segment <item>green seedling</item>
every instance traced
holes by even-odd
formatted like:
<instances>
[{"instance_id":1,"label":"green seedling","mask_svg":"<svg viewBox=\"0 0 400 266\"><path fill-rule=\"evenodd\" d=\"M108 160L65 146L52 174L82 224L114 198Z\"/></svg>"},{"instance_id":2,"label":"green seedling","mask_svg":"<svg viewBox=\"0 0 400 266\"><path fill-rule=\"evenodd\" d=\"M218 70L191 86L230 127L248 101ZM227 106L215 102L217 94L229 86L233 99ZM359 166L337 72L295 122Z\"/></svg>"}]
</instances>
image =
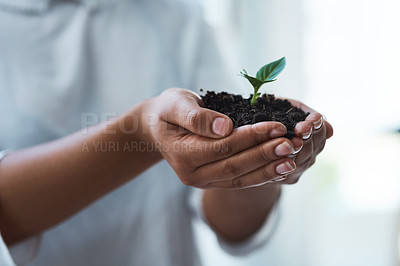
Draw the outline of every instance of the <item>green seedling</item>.
<instances>
[{"instance_id":1,"label":"green seedling","mask_svg":"<svg viewBox=\"0 0 400 266\"><path fill-rule=\"evenodd\" d=\"M244 68L240 74L240 75L246 78L252 85L254 89L254 93L251 102L252 107L256 104L257 100L261 95L262 94L258 92L260 88L263 84L268 83L275 81L277 76L282 72L286 65L286 60L284 56L283 58L268 64L264 66L257 72L256 77L249 76L246 70Z\"/></svg>"}]
</instances>

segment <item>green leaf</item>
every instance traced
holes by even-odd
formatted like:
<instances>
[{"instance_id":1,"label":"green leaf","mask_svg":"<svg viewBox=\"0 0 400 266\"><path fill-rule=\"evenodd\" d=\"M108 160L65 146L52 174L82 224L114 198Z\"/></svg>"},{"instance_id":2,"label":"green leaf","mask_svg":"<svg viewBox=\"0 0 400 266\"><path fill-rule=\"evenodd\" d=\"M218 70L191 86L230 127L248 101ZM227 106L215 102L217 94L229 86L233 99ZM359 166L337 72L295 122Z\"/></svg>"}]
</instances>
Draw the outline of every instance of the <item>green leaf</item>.
<instances>
[{"instance_id":1,"label":"green leaf","mask_svg":"<svg viewBox=\"0 0 400 266\"><path fill-rule=\"evenodd\" d=\"M268 64L264 66L258 71L256 75L256 79L261 81L268 82L274 81L275 78L282 72L286 65L286 60L284 56L283 58Z\"/></svg>"},{"instance_id":2,"label":"green leaf","mask_svg":"<svg viewBox=\"0 0 400 266\"><path fill-rule=\"evenodd\" d=\"M266 81L260 80L256 78L252 77L247 74L246 70L243 69L243 70L240 74L248 80L257 91L263 84L268 83L273 81L275 80Z\"/></svg>"}]
</instances>

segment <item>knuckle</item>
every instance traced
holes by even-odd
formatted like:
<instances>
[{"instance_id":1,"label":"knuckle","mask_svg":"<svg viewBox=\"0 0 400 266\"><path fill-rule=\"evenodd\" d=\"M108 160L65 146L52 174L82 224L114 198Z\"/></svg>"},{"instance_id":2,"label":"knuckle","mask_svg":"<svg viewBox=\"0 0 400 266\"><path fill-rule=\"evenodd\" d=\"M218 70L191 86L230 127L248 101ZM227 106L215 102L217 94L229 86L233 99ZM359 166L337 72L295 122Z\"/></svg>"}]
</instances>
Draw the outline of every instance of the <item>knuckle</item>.
<instances>
[{"instance_id":1,"label":"knuckle","mask_svg":"<svg viewBox=\"0 0 400 266\"><path fill-rule=\"evenodd\" d=\"M287 181L285 183L289 185L297 184L300 178L301 177L297 177L295 178L291 178Z\"/></svg>"},{"instance_id":2,"label":"knuckle","mask_svg":"<svg viewBox=\"0 0 400 266\"><path fill-rule=\"evenodd\" d=\"M255 126L257 125L252 124L249 129L250 129L248 135L249 133L249 137L255 141L257 143L259 143L263 141L262 134L262 133L258 131L260 131L259 127Z\"/></svg>"},{"instance_id":3,"label":"knuckle","mask_svg":"<svg viewBox=\"0 0 400 266\"><path fill-rule=\"evenodd\" d=\"M182 183L187 186L195 186L198 184L196 183L194 178L189 178L185 176L184 176L180 178Z\"/></svg>"},{"instance_id":4,"label":"knuckle","mask_svg":"<svg viewBox=\"0 0 400 266\"><path fill-rule=\"evenodd\" d=\"M259 148L259 157L261 162L265 162L272 161L274 159L274 155L269 146L267 147L264 145Z\"/></svg>"},{"instance_id":5,"label":"knuckle","mask_svg":"<svg viewBox=\"0 0 400 266\"><path fill-rule=\"evenodd\" d=\"M200 114L199 110L193 109L186 113L184 118L187 124L192 127L198 125L200 118Z\"/></svg>"},{"instance_id":6,"label":"knuckle","mask_svg":"<svg viewBox=\"0 0 400 266\"><path fill-rule=\"evenodd\" d=\"M241 178L234 178L236 179L232 179L232 187L236 189L240 189L246 187L246 186L243 179Z\"/></svg>"},{"instance_id":7,"label":"knuckle","mask_svg":"<svg viewBox=\"0 0 400 266\"><path fill-rule=\"evenodd\" d=\"M269 180L277 176L275 173L271 173L270 169L267 166L266 169L265 167L261 173L261 177L265 180Z\"/></svg>"},{"instance_id":8,"label":"knuckle","mask_svg":"<svg viewBox=\"0 0 400 266\"><path fill-rule=\"evenodd\" d=\"M222 167L222 171L224 175L231 176L237 176L240 172L240 168L231 162L227 160L225 160Z\"/></svg>"},{"instance_id":9,"label":"knuckle","mask_svg":"<svg viewBox=\"0 0 400 266\"><path fill-rule=\"evenodd\" d=\"M217 152L217 156L221 159L231 156L234 152L234 148L232 144L231 144L227 141L225 141L221 143L220 148Z\"/></svg>"}]
</instances>

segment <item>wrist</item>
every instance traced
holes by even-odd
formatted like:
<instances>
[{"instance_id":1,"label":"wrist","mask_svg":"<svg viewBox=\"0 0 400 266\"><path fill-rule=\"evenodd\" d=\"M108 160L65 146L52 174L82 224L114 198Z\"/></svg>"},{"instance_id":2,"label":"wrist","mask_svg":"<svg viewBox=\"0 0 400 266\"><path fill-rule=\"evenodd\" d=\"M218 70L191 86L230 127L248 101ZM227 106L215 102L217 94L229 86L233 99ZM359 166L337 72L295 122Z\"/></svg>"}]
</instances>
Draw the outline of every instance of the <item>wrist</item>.
<instances>
[{"instance_id":1,"label":"wrist","mask_svg":"<svg viewBox=\"0 0 400 266\"><path fill-rule=\"evenodd\" d=\"M257 187L235 190L204 190L204 196L209 196L213 198L218 198L218 200L226 203L233 204L238 207L244 209L250 206L261 208L268 208L274 204L279 198L281 193L281 185L272 185L270 184Z\"/></svg>"},{"instance_id":2,"label":"wrist","mask_svg":"<svg viewBox=\"0 0 400 266\"><path fill-rule=\"evenodd\" d=\"M141 102L132 109L126 113L121 116L119 121L120 125L118 130L120 135L121 135L120 139L124 142L126 147L130 143L131 148L135 149L143 155L151 156L151 160L157 160L157 161L162 159L161 153L159 151L153 132L153 128L159 124L159 120L156 114L158 114L151 109L153 105L154 98L152 98Z\"/></svg>"},{"instance_id":3,"label":"wrist","mask_svg":"<svg viewBox=\"0 0 400 266\"><path fill-rule=\"evenodd\" d=\"M150 163L155 163L162 158L155 146L153 141L149 133L148 125L146 116L142 114L145 107L145 102L144 102L137 105L127 112L110 121L104 122L88 130L90 141L93 145L89 145L91 151L96 152L100 152L104 155L118 161L119 166L124 162L131 166L133 165L131 160L137 160L138 156Z\"/></svg>"},{"instance_id":4,"label":"wrist","mask_svg":"<svg viewBox=\"0 0 400 266\"><path fill-rule=\"evenodd\" d=\"M239 242L246 239L259 229L265 221L279 198L281 191L281 185L266 185L259 187L232 191L226 190L205 190L203 198L203 206L205 217L211 227L220 235L225 239L232 242Z\"/></svg>"}]
</instances>

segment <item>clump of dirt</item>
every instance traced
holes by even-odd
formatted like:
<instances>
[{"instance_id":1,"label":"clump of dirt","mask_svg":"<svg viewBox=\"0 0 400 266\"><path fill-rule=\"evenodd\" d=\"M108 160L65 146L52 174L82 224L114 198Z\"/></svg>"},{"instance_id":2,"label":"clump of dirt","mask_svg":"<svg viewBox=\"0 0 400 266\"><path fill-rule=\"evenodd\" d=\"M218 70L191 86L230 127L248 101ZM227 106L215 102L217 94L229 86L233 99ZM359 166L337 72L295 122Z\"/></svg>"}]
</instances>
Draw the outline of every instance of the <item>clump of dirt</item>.
<instances>
[{"instance_id":1,"label":"clump of dirt","mask_svg":"<svg viewBox=\"0 0 400 266\"><path fill-rule=\"evenodd\" d=\"M214 91L208 91L205 95L201 96L206 108L225 114L232 119L235 128L245 125L266 121L275 121L283 123L286 127L288 132L285 137L290 139L294 137L294 128L298 122L304 121L309 114L305 112L301 109L293 106L288 100L277 99L274 95L268 94L264 94L257 99L256 105L251 106L250 102L252 95L249 98L245 99L240 95L231 94L226 92L215 93Z\"/></svg>"}]
</instances>

